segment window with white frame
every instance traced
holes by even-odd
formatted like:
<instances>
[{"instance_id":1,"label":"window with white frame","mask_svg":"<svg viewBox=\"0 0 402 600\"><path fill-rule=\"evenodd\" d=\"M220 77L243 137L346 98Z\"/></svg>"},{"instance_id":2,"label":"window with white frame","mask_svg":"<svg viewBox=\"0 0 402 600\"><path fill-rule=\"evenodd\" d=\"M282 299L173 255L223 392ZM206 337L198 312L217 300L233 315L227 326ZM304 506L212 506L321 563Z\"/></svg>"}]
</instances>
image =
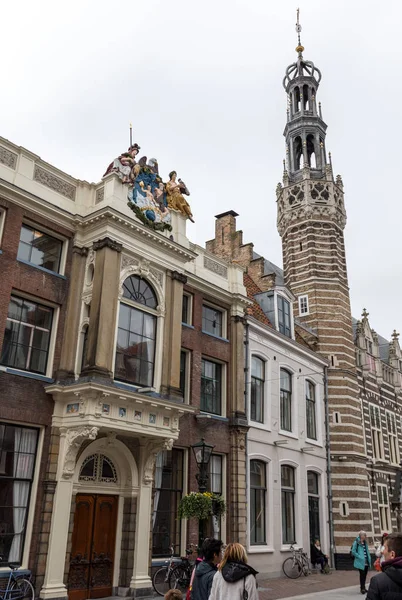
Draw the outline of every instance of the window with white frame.
<instances>
[{"instance_id":1,"label":"window with white frame","mask_svg":"<svg viewBox=\"0 0 402 600\"><path fill-rule=\"evenodd\" d=\"M299 315L301 316L309 314L309 308L308 295L301 295L303 296L299 296L298 300L299 310Z\"/></svg>"},{"instance_id":2,"label":"window with white frame","mask_svg":"<svg viewBox=\"0 0 402 600\"><path fill-rule=\"evenodd\" d=\"M251 361L251 377L250 412L250 419L257 422L262 423L264 422L264 396L265 374L265 364L263 360L256 356L252 356Z\"/></svg>"},{"instance_id":3,"label":"window with white frame","mask_svg":"<svg viewBox=\"0 0 402 600\"><path fill-rule=\"evenodd\" d=\"M222 415L223 376L224 368L222 364L203 358L201 366L201 396L200 409L205 412L217 415Z\"/></svg>"},{"instance_id":4,"label":"window with white frame","mask_svg":"<svg viewBox=\"0 0 402 600\"><path fill-rule=\"evenodd\" d=\"M209 465L209 476L207 486L207 491L219 495L223 495L223 478L224 456L217 454L211 454ZM207 523L207 535L216 539L220 539L221 527L221 517L211 516Z\"/></svg>"},{"instance_id":5,"label":"window with white frame","mask_svg":"<svg viewBox=\"0 0 402 600\"><path fill-rule=\"evenodd\" d=\"M306 414L307 434L307 438L314 440L317 440L316 410L316 392L315 385L310 381L306 381Z\"/></svg>"},{"instance_id":6,"label":"window with white frame","mask_svg":"<svg viewBox=\"0 0 402 600\"><path fill-rule=\"evenodd\" d=\"M59 239L41 231L27 224L23 224L21 228L17 259L28 262L36 266L39 266L59 274L61 261L63 242Z\"/></svg>"},{"instance_id":7,"label":"window with white frame","mask_svg":"<svg viewBox=\"0 0 402 600\"><path fill-rule=\"evenodd\" d=\"M399 453L398 441L397 432L397 423L395 414L387 411L386 413L387 427L389 442L390 463L399 465L400 460Z\"/></svg>"},{"instance_id":8,"label":"window with white frame","mask_svg":"<svg viewBox=\"0 0 402 600\"><path fill-rule=\"evenodd\" d=\"M292 377L291 373L284 369L280 369L280 430L292 432Z\"/></svg>"},{"instance_id":9,"label":"window with white frame","mask_svg":"<svg viewBox=\"0 0 402 600\"><path fill-rule=\"evenodd\" d=\"M294 544L296 541L295 514L295 470L293 467L286 465L281 465L281 492L282 514L282 544Z\"/></svg>"},{"instance_id":10,"label":"window with white frame","mask_svg":"<svg viewBox=\"0 0 402 600\"><path fill-rule=\"evenodd\" d=\"M388 490L386 485L381 484L377 484L377 493L378 505L380 524L380 528L382 532L387 532L391 530L391 524L390 511L388 497Z\"/></svg>"},{"instance_id":11,"label":"window with white frame","mask_svg":"<svg viewBox=\"0 0 402 600\"><path fill-rule=\"evenodd\" d=\"M182 306L182 323L189 325L192 325L193 299L193 298L192 294L187 293L183 293Z\"/></svg>"},{"instance_id":12,"label":"window with white frame","mask_svg":"<svg viewBox=\"0 0 402 600\"><path fill-rule=\"evenodd\" d=\"M290 303L286 299L279 295L277 296L278 318L278 327L280 332L288 337L292 337L291 322L291 312Z\"/></svg>"},{"instance_id":13,"label":"window with white frame","mask_svg":"<svg viewBox=\"0 0 402 600\"><path fill-rule=\"evenodd\" d=\"M372 437L373 457L376 459L384 459L384 451L382 434L380 408L379 407L371 404L370 407L370 420Z\"/></svg>"},{"instance_id":14,"label":"window with white frame","mask_svg":"<svg viewBox=\"0 0 402 600\"><path fill-rule=\"evenodd\" d=\"M266 544L266 497L267 493L266 476L266 463L258 460L251 460L250 463L250 545L257 545Z\"/></svg>"},{"instance_id":15,"label":"window with white frame","mask_svg":"<svg viewBox=\"0 0 402 600\"><path fill-rule=\"evenodd\" d=\"M1 249L3 233L4 229L5 222L6 212L4 208L0 207L0 247Z\"/></svg>"},{"instance_id":16,"label":"window with white frame","mask_svg":"<svg viewBox=\"0 0 402 600\"><path fill-rule=\"evenodd\" d=\"M211 305L203 304L202 309L202 331L206 333L220 337L226 337L226 315L225 311L219 309Z\"/></svg>"},{"instance_id":17,"label":"window with white frame","mask_svg":"<svg viewBox=\"0 0 402 600\"><path fill-rule=\"evenodd\" d=\"M184 450L173 448L172 451L163 451L159 452L156 458L154 486L153 508L152 519L152 555L155 557L162 557L170 555L170 546L173 545L175 556L180 555L180 546L182 521L177 518L178 505L183 495L184 481Z\"/></svg>"},{"instance_id":18,"label":"window with white frame","mask_svg":"<svg viewBox=\"0 0 402 600\"><path fill-rule=\"evenodd\" d=\"M12 295L10 300L2 350L0 358L0 363L6 366L45 375L47 370L53 317L53 309L49 307L27 299Z\"/></svg>"},{"instance_id":19,"label":"window with white frame","mask_svg":"<svg viewBox=\"0 0 402 600\"><path fill-rule=\"evenodd\" d=\"M0 567L8 567L9 562L21 563L24 549L29 507L35 505L34 498L30 499L32 485L34 474L39 430L33 428L21 427L6 423L0 423L0 557Z\"/></svg>"},{"instance_id":20,"label":"window with white frame","mask_svg":"<svg viewBox=\"0 0 402 600\"><path fill-rule=\"evenodd\" d=\"M134 275L127 278L123 285L123 297L120 304L115 363L115 378L127 382L146 387L153 387L157 323L157 297L154 290L148 282L138 276Z\"/></svg>"}]
</instances>

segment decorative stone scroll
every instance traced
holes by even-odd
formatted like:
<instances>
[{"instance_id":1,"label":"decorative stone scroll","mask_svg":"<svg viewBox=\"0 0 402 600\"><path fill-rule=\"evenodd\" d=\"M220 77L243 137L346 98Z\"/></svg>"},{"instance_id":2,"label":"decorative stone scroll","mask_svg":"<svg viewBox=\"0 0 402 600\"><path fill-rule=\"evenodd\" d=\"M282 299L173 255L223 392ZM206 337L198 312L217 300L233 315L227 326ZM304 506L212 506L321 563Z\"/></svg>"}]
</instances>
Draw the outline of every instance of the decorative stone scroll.
<instances>
[{"instance_id":1,"label":"decorative stone scroll","mask_svg":"<svg viewBox=\"0 0 402 600\"><path fill-rule=\"evenodd\" d=\"M228 272L227 267L217 262L206 256L204 256L204 267L209 270L225 278L227 278Z\"/></svg>"},{"instance_id":2,"label":"decorative stone scroll","mask_svg":"<svg viewBox=\"0 0 402 600\"><path fill-rule=\"evenodd\" d=\"M71 200L75 202L76 187L53 174L39 166L35 165L33 180L47 187Z\"/></svg>"},{"instance_id":3,"label":"decorative stone scroll","mask_svg":"<svg viewBox=\"0 0 402 600\"><path fill-rule=\"evenodd\" d=\"M14 170L15 170L17 161L18 155L12 152L1 146L0 147L0 163Z\"/></svg>"},{"instance_id":4,"label":"decorative stone scroll","mask_svg":"<svg viewBox=\"0 0 402 600\"><path fill-rule=\"evenodd\" d=\"M166 450L171 451L173 447L174 440L167 438L160 440L152 440L145 443L142 448L143 460L144 460L143 477L143 483L148 486L152 485L154 477L154 470L157 454L161 451Z\"/></svg>"},{"instance_id":5,"label":"decorative stone scroll","mask_svg":"<svg viewBox=\"0 0 402 600\"><path fill-rule=\"evenodd\" d=\"M62 474L63 478L68 479L74 475L77 454L81 445L84 440L92 440L96 439L99 429L98 427L83 426L78 428L70 429L61 429L61 435L65 435L65 453Z\"/></svg>"}]
</instances>

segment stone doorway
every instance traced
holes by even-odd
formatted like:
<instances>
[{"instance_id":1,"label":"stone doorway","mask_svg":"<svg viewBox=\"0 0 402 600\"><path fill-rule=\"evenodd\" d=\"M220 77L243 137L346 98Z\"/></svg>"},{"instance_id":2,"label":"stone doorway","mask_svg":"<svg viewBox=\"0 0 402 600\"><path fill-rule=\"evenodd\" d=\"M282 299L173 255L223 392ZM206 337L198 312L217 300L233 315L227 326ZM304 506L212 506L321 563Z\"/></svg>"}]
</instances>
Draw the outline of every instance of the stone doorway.
<instances>
[{"instance_id":1,"label":"stone doorway","mask_svg":"<svg viewBox=\"0 0 402 600\"><path fill-rule=\"evenodd\" d=\"M83 600L107 597L113 595L113 574L114 568L118 499L117 495L79 494L76 498L76 503L68 583L68 594L69 600Z\"/></svg>"}]
</instances>

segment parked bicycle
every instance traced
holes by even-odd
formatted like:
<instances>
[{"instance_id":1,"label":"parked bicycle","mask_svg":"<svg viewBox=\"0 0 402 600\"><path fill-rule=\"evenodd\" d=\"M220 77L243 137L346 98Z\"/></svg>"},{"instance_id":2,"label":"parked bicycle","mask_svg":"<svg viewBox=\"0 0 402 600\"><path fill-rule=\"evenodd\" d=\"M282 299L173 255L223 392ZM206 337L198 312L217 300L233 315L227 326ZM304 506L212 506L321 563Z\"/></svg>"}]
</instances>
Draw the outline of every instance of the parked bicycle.
<instances>
[{"instance_id":1,"label":"parked bicycle","mask_svg":"<svg viewBox=\"0 0 402 600\"><path fill-rule=\"evenodd\" d=\"M179 589L185 593L189 587L191 578L192 571L194 567L195 562L190 561L189 556L191 556L196 549L196 547L192 545L186 551L186 557L182 557L179 559L174 556L174 547L173 544L169 549L171 554L165 565L156 570L152 578L152 584L158 595L162 596L170 589Z\"/></svg>"},{"instance_id":2,"label":"parked bicycle","mask_svg":"<svg viewBox=\"0 0 402 600\"><path fill-rule=\"evenodd\" d=\"M296 549L292 544L289 549L292 551L292 556L285 559L282 565L282 569L284 573L287 577L292 579L296 579L302 575L308 576L310 572L309 563L309 559L307 553L303 551L303 548Z\"/></svg>"},{"instance_id":3,"label":"parked bicycle","mask_svg":"<svg viewBox=\"0 0 402 600\"><path fill-rule=\"evenodd\" d=\"M17 573L20 568L20 564L16 563L9 563L10 572L8 578L3 578L4 584L0 588L0 600L34 600L35 594L33 586L30 580L30 576L25 576L25 573ZM0 562L2 562L2 557L0 557Z\"/></svg>"}]
</instances>

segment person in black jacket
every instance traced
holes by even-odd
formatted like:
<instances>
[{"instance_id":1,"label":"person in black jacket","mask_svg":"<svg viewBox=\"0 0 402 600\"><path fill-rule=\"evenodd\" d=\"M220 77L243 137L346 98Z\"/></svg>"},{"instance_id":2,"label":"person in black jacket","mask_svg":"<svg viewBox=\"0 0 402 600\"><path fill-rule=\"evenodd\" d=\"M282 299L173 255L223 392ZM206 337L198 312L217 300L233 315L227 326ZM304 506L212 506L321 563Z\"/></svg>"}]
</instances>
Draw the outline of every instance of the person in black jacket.
<instances>
[{"instance_id":1,"label":"person in black jacket","mask_svg":"<svg viewBox=\"0 0 402 600\"><path fill-rule=\"evenodd\" d=\"M383 572L375 576L371 580L367 596L367 600L402 600L402 534L398 533L392 533L384 540L384 550L383 555L385 559L381 566Z\"/></svg>"},{"instance_id":2,"label":"person in black jacket","mask_svg":"<svg viewBox=\"0 0 402 600\"><path fill-rule=\"evenodd\" d=\"M223 541L211 538L203 544L202 548L203 552L204 560L197 565L191 592L191 600L208 600L211 591L213 579L217 571L217 565L220 561Z\"/></svg>"},{"instance_id":3,"label":"person in black jacket","mask_svg":"<svg viewBox=\"0 0 402 600\"><path fill-rule=\"evenodd\" d=\"M312 565L320 565L322 574L326 573L327 569L328 561L328 556L323 553L321 549L320 540L317 538L311 546L311 561Z\"/></svg>"}]
</instances>

